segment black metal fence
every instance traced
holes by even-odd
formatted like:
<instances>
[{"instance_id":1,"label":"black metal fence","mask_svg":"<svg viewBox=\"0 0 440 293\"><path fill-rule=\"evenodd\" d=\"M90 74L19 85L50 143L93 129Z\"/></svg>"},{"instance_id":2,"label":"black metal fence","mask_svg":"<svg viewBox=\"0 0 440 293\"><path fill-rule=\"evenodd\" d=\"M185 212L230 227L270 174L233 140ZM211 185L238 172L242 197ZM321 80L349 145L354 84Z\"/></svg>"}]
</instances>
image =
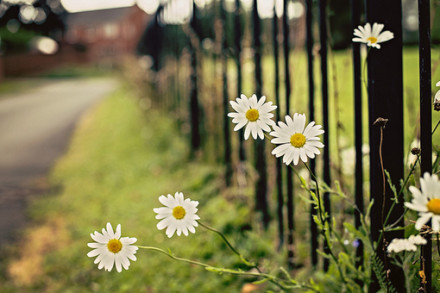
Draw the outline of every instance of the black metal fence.
<instances>
[{"instance_id":1,"label":"black metal fence","mask_svg":"<svg viewBox=\"0 0 440 293\"><path fill-rule=\"evenodd\" d=\"M185 72L189 73L188 114L183 115L189 126L193 155L210 147L216 161L225 165L225 185L243 187L241 177L246 176L246 161L254 161L254 171L258 173L255 180L255 209L261 220L262 227L267 228L271 220L270 206L275 205L279 249L286 247L288 252L287 261L290 268L295 268L295 192L300 190L299 185L294 181L292 169L283 167L280 160L268 161L267 148L263 140L254 141L252 149L243 139L243 131L233 132L227 114L230 110L229 101L249 89L259 97L264 94L274 100L278 106L276 113L277 120L291 112L298 98L292 96L292 90L296 85L296 80L292 78L292 71L296 69L289 58L300 50L305 52L306 64L309 121L319 120L325 129L323 140L325 147L322 156L310 162L311 171L318 174L328 186L332 186L332 171L337 173L333 176L340 180L333 150L331 137L337 135L338 126L331 128L332 112L330 108L329 73L329 53L331 49L328 4L326 0L283 1L283 11L288 11L289 2L300 3L305 11L296 22L296 29L292 34L292 21L285 12L279 19L274 4L272 21L259 19L258 7L259 1L253 0L251 10L246 13L240 0L235 0L232 12L225 9L225 0L218 0L203 8L205 20L210 18L212 37L202 40L200 33L202 24L198 20L200 11L193 1L187 1L192 8L189 24L184 22L179 25L188 37L189 63L176 58L178 71L169 73ZM356 208L352 213L355 227L360 228L365 201L373 200L374 204L370 214L372 240L380 242L376 253L387 266L390 281L398 292L405 292L405 284L401 283L402 271L391 263L387 256L385 247L394 237L403 238L403 230L387 232L381 237L386 215L389 222L403 223L403 193L399 192L400 199L390 214L386 214L391 208L393 192L383 170L390 172L389 180L394 186L401 187L401 180L404 176L404 93L402 59L403 50L402 29L402 0L350 0L345 5L351 5L351 23L345 24L353 29L366 23L381 23L394 34L394 39L379 50L369 49L367 63L362 55L363 45L353 42L349 49L352 53L353 87L352 96L354 108L353 132L355 153L354 177L353 198ZM418 0L419 21L420 111L421 173L432 171L432 101L430 19L430 0ZM364 187L365 178L362 152L364 127L363 87L367 79L368 128L370 152L369 175L369 196L365 196ZM427 234L428 245L423 246L420 263L425 276L421 281L421 292L431 292L432 276L431 235ZM318 230L313 218L316 212L314 208L310 208L310 262L314 268L321 264L317 251L322 245L325 253L329 250L326 244L319 243ZM171 10L176 1L170 0L160 7L157 18L162 18L162 25L167 25L163 10ZM323 198L328 222L332 219L330 195L327 191ZM364 266L363 243L356 247L357 266ZM264 87L264 70L269 70L274 74L269 86ZM369 292L378 292L379 286L377 279L369 288ZM329 260L325 258L321 260L323 270L329 270ZM300 36L304 36L305 50L296 43ZM203 138L214 139L217 150L212 151L212 145ZM273 68L266 69L268 63L262 59L271 57ZM253 63L252 73L245 72L249 63ZM262 30L272 37L262 39ZM315 65L318 60L320 65L318 75ZM209 118L223 123L209 123ZM203 62L209 63L209 68L202 66ZM383 123L377 123L377 118L382 118ZM208 117L216 113L223 113L214 117ZM292 39L296 45L292 51ZM276 197L272 201L272 189ZM365 76L365 65L369 75ZM251 52L253 57L244 54Z\"/></svg>"}]
</instances>

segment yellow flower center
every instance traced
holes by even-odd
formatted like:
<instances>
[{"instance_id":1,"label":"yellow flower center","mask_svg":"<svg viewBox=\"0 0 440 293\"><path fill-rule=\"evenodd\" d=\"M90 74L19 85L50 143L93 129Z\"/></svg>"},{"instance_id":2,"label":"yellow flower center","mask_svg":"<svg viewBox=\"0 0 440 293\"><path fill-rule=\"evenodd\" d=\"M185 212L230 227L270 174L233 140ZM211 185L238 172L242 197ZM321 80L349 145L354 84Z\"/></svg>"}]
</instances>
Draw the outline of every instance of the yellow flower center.
<instances>
[{"instance_id":1,"label":"yellow flower center","mask_svg":"<svg viewBox=\"0 0 440 293\"><path fill-rule=\"evenodd\" d=\"M246 117L247 119L248 120L252 122L257 121L259 117L259 113L257 109L251 109L253 108L249 109L246 113Z\"/></svg>"},{"instance_id":2,"label":"yellow flower center","mask_svg":"<svg viewBox=\"0 0 440 293\"><path fill-rule=\"evenodd\" d=\"M440 199L436 198L429 200L428 204L427 202L427 207L428 211L429 211L435 214L440 215Z\"/></svg>"},{"instance_id":3,"label":"yellow flower center","mask_svg":"<svg viewBox=\"0 0 440 293\"><path fill-rule=\"evenodd\" d=\"M303 134L299 133L296 133L291 136L290 141L291 145L297 148L299 148L303 147L306 142L306 138Z\"/></svg>"},{"instance_id":4,"label":"yellow flower center","mask_svg":"<svg viewBox=\"0 0 440 293\"><path fill-rule=\"evenodd\" d=\"M122 249L122 244L120 240L116 239L113 239L108 242L107 247L109 251L116 254L117 253Z\"/></svg>"},{"instance_id":5,"label":"yellow flower center","mask_svg":"<svg viewBox=\"0 0 440 293\"><path fill-rule=\"evenodd\" d=\"M177 206L173 208L173 216L177 219L179 220L184 218L186 213L185 209L181 206Z\"/></svg>"},{"instance_id":6,"label":"yellow flower center","mask_svg":"<svg viewBox=\"0 0 440 293\"><path fill-rule=\"evenodd\" d=\"M375 37L370 37L366 39L372 43L372 44L377 43L377 38Z\"/></svg>"}]
</instances>

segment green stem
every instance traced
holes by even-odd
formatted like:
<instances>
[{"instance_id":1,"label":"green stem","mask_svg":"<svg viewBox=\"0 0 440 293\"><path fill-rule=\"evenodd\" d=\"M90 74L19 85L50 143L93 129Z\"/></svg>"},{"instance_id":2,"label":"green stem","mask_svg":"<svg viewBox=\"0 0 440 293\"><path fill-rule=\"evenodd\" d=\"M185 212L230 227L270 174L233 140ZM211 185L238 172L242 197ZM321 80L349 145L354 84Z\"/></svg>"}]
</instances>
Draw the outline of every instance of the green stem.
<instances>
[{"instance_id":1,"label":"green stem","mask_svg":"<svg viewBox=\"0 0 440 293\"><path fill-rule=\"evenodd\" d=\"M316 186L316 192L318 200L318 209L321 223L325 228L325 222L327 222L329 226L329 222L330 221L324 220L322 213L321 200L319 190L319 185L318 180L314 173L313 173L308 165L304 162L304 164L315 182ZM342 270L336 257L333 252L330 248L330 242L328 237L324 230L322 230L321 233L323 236L326 243L329 248L329 252L336 265L342 281L346 284L346 281ZM293 167L294 166L291 166L295 173L299 178L299 175ZM332 230L328 227L330 234Z\"/></svg>"},{"instance_id":2,"label":"green stem","mask_svg":"<svg viewBox=\"0 0 440 293\"><path fill-rule=\"evenodd\" d=\"M156 247L148 246L136 246L139 248L159 252L175 260L195 265L200 266L208 270L220 273L226 273L236 275L246 276L250 276L267 279L271 282L276 285L280 288L284 290L292 288L296 288L303 287L310 288L307 286L302 285L292 286L287 286L282 284L282 282L287 283L293 283L291 279L289 280L284 280L270 274L260 272L249 272L222 268L211 266L207 264L201 262L179 257L176 256L162 249Z\"/></svg>"},{"instance_id":3,"label":"green stem","mask_svg":"<svg viewBox=\"0 0 440 293\"><path fill-rule=\"evenodd\" d=\"M436 125L433 131L432 132L432 136L434 134L440 124L440 120L439 120Z\"/></svg>"},{"instance_id":4,"label":"green stem","mask_svg":"<svg viewBox=\"0 0 440 293\"><path fill-rule=\"evenodd\" d=\"M150 246L137 246L137 247L148 250L156 251L166 255L171 258L178 261L185 262L191 264L197 265L205 268L210 266L207 264L192 260L179 257L177 257L172 254L171 253L159 248Z\"/></svg>"},{"instance_id":5,"label":"green stem","mask_svg":"<svg viewBox=\"0 0 440 293\"><path fill-rule=\"evenodd\" d=\"M363 66L363 79L362 77L364 84L365 87L368 91L368 86L367 82L366 71L367 66L366 65L368 58L369 55L371 50L371 47L368 47L367 55L364 61Z\"/></svg>"},{"instance_id":6,"label":"green stem","mask_svg":"<svg viewBox=\"0 0 440 293\"><path fill-rule=\"evenodd\" d=\"M313 173L308 165L304 162L305 167L306 167L314 181L316 185L316 193L318 201L318 209L321 222L324 223L325 220L324 219L322 211L322 203L320 195L319 186L318 180L314 173ZM296 170L292 166L292 169ZM299 177L299 174L298 175Z\"/></svg>"},{"instance_id":7,"label":"green stem","mask_svg":"<svg viewBox=\"0 0 440 293\"><path fill-rule=\"evenodd\" d=\"M271 138L267 132L264 132L265 138L269 140L269 142L270 142L272 138Z\"/></svg>"},{"instance_id":8,"label":"green stem","mask_svg":"<svg viewBox=\"0 0 440 293\"><path fill-rule=\"evenodd\" d=\"M409 173L405 179L404 183L399 191L397 195L397 198L400 198L399 197L405 188L408 182L410 177L413 173L415 169L415 167L420 159L420 153L419 155L418 153L417 158L411 169ZM385 227L394 208L396 204L396 201L394 201L391 206L383 223L383 226ZM380 232L380 233L377 244L378 243L380 243L382 239L384 231L384 229Z\"/></svg>"},{"instance_id":9,"label":"green stem","mask_svg":"<svg viewBox=\"0 0 440 293\"><path fill-rule=\"evenodd\" d=\"M256 264L254 263L252 263L244 258L242 254L230 243L226 237L222 232L203 223L199 221L199 225L210 231L215 233L219 235L228 247L238 256L239 256L242 261L248 266L257 268Z\"/></svg>"}]
</instances>

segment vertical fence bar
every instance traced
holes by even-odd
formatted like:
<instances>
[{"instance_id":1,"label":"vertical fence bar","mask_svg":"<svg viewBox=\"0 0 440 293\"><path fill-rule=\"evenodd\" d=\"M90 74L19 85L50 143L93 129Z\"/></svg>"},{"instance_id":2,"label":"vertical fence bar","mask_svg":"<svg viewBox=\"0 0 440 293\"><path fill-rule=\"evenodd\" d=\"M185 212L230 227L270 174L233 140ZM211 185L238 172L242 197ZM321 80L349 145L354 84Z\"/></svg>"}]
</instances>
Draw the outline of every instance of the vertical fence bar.
<instances>
[{"instance_id":1,"label":"vertical fence bar","mask_svg":"<svg viewBox=\"0 0 440 293\"><path fill-rule=\"evenodd\" d=\"M431 133L432 129L432 112L431 89L431 70L430 25L430 0L418 0L419 26L419 59L420 81L420 130L421 152L421 174L427 172L432 173L432 137ZM424 271L425 278L421 278L420 286L425 289L423 292L432 292L432 243L431 234L426 233L425 237L427 244L421 247L420 271Z\"/></svg>"},{"instance_id":2,"label":"vertical fence bar","mask_svg":"<svg viewBox=\"0 0 440 293\"><path fill-rule=\"evenodd\" d=\"M364 210L363 177L363 155L362 151L363 137L362 120L363 122L362 95L361 56L360 47L360 43L354 41L352 44L353 72L354 96L354 115L355 133L354 132L355 141L355 202L357 209L355 212L355 227L358 228L361 226L361 214ZM353 30L360 25L361 9L361 0L351 0L352 20L352 26ZM356 267L363 266L363 243L357 238L356 259Z\"/></svg>"},{"instance_id":3,"label":"vertical fence bar","mask_svg":"<svg viewBox=\"0 0 440 293\"><path fill-rule=\"evenodd\" d=\"M278 17L276 13L276 4L274 1L273 16L273 41L274 55L275 77L275 101L277 106L276 111L276 120L279 121L281 120L280 98L280 85L279 62L279 43L278 39L279 29L279 21ZM276 160L276 175L277 197L277 207L278 229L278 236L279 242L278 249L281 249L284 243L284 215L283 211L284 207L282 171L283 165L281 160Z\"/></svg>"},{"instance_id":4,"label":"vertical fence bar","mask_svg":"<svg viewBox=\"0 0 440 293\"><path fill-rule=\"evenodd\" d=\"M372 24L376 22L384 24L386 29L394 33L394 39L382 44L380 49L373 48L369 51L368 62L369 125L370 153L370 183L371 199L375 201L370 215L371 223L371 234L372 240L378 242L376 254L384 264L387 278L395 288L397 292L405 292L405 284L401 281L404 277L402 269L392 263L386 254L386 244L394 238L403 238L403 231L396 231L381 233L384 227L384 219L389 215L388 224L395 223L399 226L403 226L403 195L400 196L399 201L391 211L393 192L387 183L383 170L387 170L390 174L392 183L396 186L400 186L400 180L403 176L403 136L404 132L403 117L403 84L402 61L402 7L401 0L366 0L367 21ZM373 280L368 292L376 292L381 288L373 271ZM372 125L379 118L389 119L385 127L381 124Z\"/></svg>"},{"instance_id":5,"label":"vertical fence bar","mask_svg":"<svg viewBox=\"0 0 440 293\"><path fill-rule=\"evenodd\" d=\"M324 137L323 142L325 146L323 152L323 159L324 163L323 170L323 178L325 183L330 186L331 185L330 168L330 156L329 149L330 145L329 136L329 114L328 110L329 105L328 96L328 80L327 57L327 0L319 0L319 25L320 45L321 67L321 77L322 103L323 123ZM324 208L328 215L326 219L329 223L331 216L331 209L329 193L327 191L324 195ZM324 258L324 271L327 271L329 267L329 260ZM329 253L329 248L327 243L324 243L324 252Z\"/></svg>"},{"instance_id":6,"label":"vertical fence bar","mask_svg":"<svg viewBox=\"0 0 440 293\"><path fill-rule=\"evenodd\" d=\"M295 208L294 203L293 176L293 172L290 166L287 166L286 170L287 194L287 219L288 231L287 235L288 255L288 265L290 268L294 267L294 228L295 230L294 212ZM289 0L283 0L283 14L282 18L283 28L283 37L284 59L284 66L285 88L286 115L290 115L290 103L291 89L289 56L290 52L289 35L288 10L288 4Z\"/></svg>"},{"instance_id":7,"label":"vertical fence bar","mask_svg":"<svg viewBox=\"0 0 440 293\"><path fill-rule=\"evenodd\" d=\"M190 24L192 31L190 34L189 46L191 57L191 70L190 79L191 83L190 90L190 110L191 132L191 156L193 157L200 148L201 144L200 127L200 122L198 90L198 82L197 61L197 57L196 46L192 43L196 41L195 39L196 33L198 29L197 14L197 8L195 2L196 1L192 1L193 11L193 15Z\"/></svg>"},{"instance_id":8,"label":"vertical fence bar","mask_svg":"<svg viewBox=\"0 0 440 293\"><path fill-rule=\"evenodd\" d=\"M313 0L306 0L306 49L307 53L308 75L308 85L309 107L309 111L310 121L315 121L315 89L314 76L313 59L314 61L313 52ZM312 203L310 209L310 227L311 261L312 265L316 267L318 263L318 256L317 252L318 248L318 231L317 226L313 219L315 215L317 215L315 207ZM310 168L313 173L316 174L316 163L315 159L310 159Z\"/></svg>"},{"instance_id":9,"label":"vertical fence bar","mask_svg":"<svg viewBox=\"0 0 440 293\"><path fill-rule=\"evenodd\" d=\"M234 36L235 59L236 63L237 75L237 97L240 97L242 90L242 79L241 56L241 40L242 36L241 19L240 21L241 13L240 0L235 0L234 28L235 33ZM244 162L246 159L246 155L244 143L244 130L243 128L238 131L239 141L239 158L240 162Z\"/></svg>"},{"instance_id":10,"label":"vertical fence bar","mask_svg":"<svg viewBox=\"0 0 440 293\"><path fill-rule=\"evenodd\" d=\"M255 144L255 167L258 173L258 178L256 182L255 199L256 208L261 214L263 227L267 229L270 220L268 207L267 194L267 171L265 151L265 140L256 139ZM252 18L253 20L253 44L255 67L256 94L259 99L262 95L262 73L261 56L262 52L261 43L261 25L258 13L257 0L253 0Z\"/></svg>"},{"instance_id":11,"label":"vertical fence bar","mask_svg":"<svg viewBox=\"0 0 440 293\"><path fill-rule=\"evenodd\" d=\"M177 125L179 130L182 124L181 103L181 96L180 75L180 63L179 65L180 58L180 54L179 47L177 43L174 43L175 65L175 74L174 78L175 80L175 110L175 114L177 117ZM178 33L178 29L179 27L175 25L174 27L173 25L173 33L177 40Z\"/></svg>"},{"instance_id":12,"label":"vertical fence bar","mask_svg":"<svg viewBox=\"0 0 440 293\"><path fill-rule=\"evenodd\" d=\"M228 58L226 35L226 21L225 0L220 0L220 7L221 33L221 54L222 74L223 96L223 122L224 144L225 182L226 186L230 186L231 182L232 174L232 152L230 132L229 125L228 110L228 100L229 102L228 93L227 66L227 56Z\"/></svg>"}]
</instances>

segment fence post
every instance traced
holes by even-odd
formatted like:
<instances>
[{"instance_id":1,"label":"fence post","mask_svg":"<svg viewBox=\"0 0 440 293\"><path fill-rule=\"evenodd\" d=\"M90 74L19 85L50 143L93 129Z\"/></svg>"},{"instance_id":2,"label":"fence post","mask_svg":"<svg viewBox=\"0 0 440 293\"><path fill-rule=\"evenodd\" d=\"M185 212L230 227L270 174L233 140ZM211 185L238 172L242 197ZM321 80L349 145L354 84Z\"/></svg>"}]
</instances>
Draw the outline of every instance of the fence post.
<instances>
[{"instance_id":1,"label":"fence post","mask_svg":"<svg viewBox=\"0 0 440 293\"><path fill-rule=\"evenodd\" d=\"M323 138L323 142L325 146L323 152L323 160L324 164L323 169L323 178L325 183L329 186L331 186L330 168L330 155L329 150L330 146L329 133L329 124L328 101L328 85L327 46L327 0L319 0L319 25L320 45L321 67L321 81L322 99L323 127L324 133ZM329 229L331 229L330 218L331 220L331 210L330 197L327 191L324 195L324 208L327 213L326 221L329 221ZM323 266L325 271L327 271L329 267L329 260L325 257ZM324 252L329 254L329 248L327 243L324 243Z\"/></svg>"},{"instance_id":2,"label":"fence post","mask_svg":"<svg viewBox=\"0 0 440 293\"><path fill-rule=\"evenodd\" d=\"M363 175L363 156L362 147L363 129L362 124L363 120L362 95L361 59L360 48L360 43L356 42L352 42L352 47L354 87L354 115L355 133L354 132L355 141L355 202L357 209L355 212L355 227L358 228L361 226L361 214L364 210ZM352 18L352 26L353 30L360 25L361 7L361 0L351 0ZM358 244L356 251L356 267L363 266L363 243L357 238Z\"/></svg>"},{"instance_id":3,"label":"fence post","mask_svg":"<svg viewBox=\"0 0 440 293\"><path fill-rule=\"evenodd\" d=\"M223 122L224 144L225 183L228 188L231 184L232 174L232 162L231 139L230 134L228 113L229 109L228 107L229 103L228 92L227 69L227 59L228 55L227 51L226 30L226 21L225 0L221 0L220 3L221 33L221 54L222 74L223 96Z\"/></svg>"},{"instance_id":4,"label":"fence post","mask_svg":"<svg viewBox=\"0 0 440 293\"><path fill-rule=\"evenodd\" d=\"M287 218L288 232L287 236L288 254L288 265L290 268L294 267L294 233L295 225L294 216L293 173L291 166L286 166L287 195ZM290 115L290 98L291 94L290 71L289 56L290 52L289 37L288 8L288 4L289 0L283 0L283 14L282 18L283 28L283 37L284 59L284 66L285 88L285 95L286 115Z\"/></svg>"},{"instance_id":5,"label":"fence post","mask_svg":"<svg viewBox=\"0 0 440 293\"><path fill-rule=\"evenodd\" d=\"M191 72L190 79L191 83L190 90L190 104L191 138L191 156L194 156L196 152L200 149L201 144L200 127L200 121L198 91L198 83L197 60L197 48L194 43L198 37L196 35L198 25L197 20L197 8L195 2L196 1L192 1L193 11L193 15L190 23L192 32L190 30L189 37L189 46L191 57Z\"/></svg>"},{"instance_id":6,"label":"fence post","mask_svg":"<svg viewBox=\"0 0 440 293\"><path fill-rule=\"evenodd\" d=\"M281 120L280 97L280 90L279 57L279 43L278 39L279 29L279 21L278 17L276 13L276 4L274 1L273 14L273 41L274 55L275 77L275 102L278 107L276 109L276 120L279 121ZM284 243L284 215L283 211L284 207L283 188L282 172L283 166L282 160L276 160L276 175L277 197L277 208L279 241L278 250L280 250Z\"/></svg>"},{"instance_id":7,"label":"fence post","mask_svg":"<svg viewBox=\"0 0 440 293\"><path fill-rule=\"evenodd\" d=\"M401 0L366 0L367 21L372 24L375 22L385 24L385 30L389 30L394 33L394 39L382 44L380 49L370 49L368 59L368 78L369 112L370 165L370 185L371 199L375 201L370 215L371 223L371 235L373 241L378 241L384 225L384 219L389 214L389 223L397 222L399 227L403 225L403 195L400 196L399 201L391 211L393 193L388 184L383 171L385 168L390 174L392 183L398 187L403 176L403 136L404 132L403 117L403 84L402 61L402 14ZM392 264L386 253L386 245L394 238L403 238L403 231L385 232L377 248L376 254L383 262L388 279L398 292L404 292L403 271L399 267ZM373 124L379 117L389 119L386 128ZM379 284L374 278L368 292L377 292ZM383 169L381 164L383 158Z\"/></svg>"},{"instance_id":8,"label":"fence post","mask_svg":"<svg viewBox=\"0 0 440 293\"><path fill-rule=\"evenodd\" d=\"M267 229L270 220L267 197L267 171L265 151L265 140L256 139L255 142L255 167L258 173L258 179L257 179L255 192L256 208L261 214L263 227ZM253 43L255 67L256 94L259 99L262 95L262 73L261 56L262 52L261 47L261 25L258 13L257 0L253 0L252 19L253 17Z\"/></svg>"},{"instance_id":9,"label":"fence post","mask_svg":"<svg viewBox=\"0 0 440 293\"><path fill-rule=\"evenodd\" d=\"M235 0L234 28L235 33L234 38L236 69L237 67L237 98L242 94L242 79L241 56L241 44L242 32L240 16L241 16L240 0ZM240 129L238 134L239 136L239 159L242 164L246 159L246 155L244 143L244 128ZM242 168L242 166L239 167Z\"/></svg>"},{"instance_id":10,"label":"fence post","mask_svg":"<svg viewBox=\"0 0 440 293\"><path fill-rule=\"evenodd\" d=\"M432 173L432 137L431 133L432 129L432 112L431 89L431 75L430 30L430 0L418 0L419 26L419 57L420 79L420 131L421 153L421 174L427 172ZM420 270L424 272L424 278L421 278L420 286L425 289L423 292L432 292L432 243L431 234L428 233L424 236L428 243L421 248Z\"/></svg>"},{"instance_id":11,"label":"fence post","mask_svg":"<svg viewBox=\"0 0 440 293\"><path fill-rule=\"evenodd\" d=\"M306 0L306 45L308 68L308 85L309 107L309 120L314 122L315 118L315 91L314 74L313 59L314 61L313 52L313 15L313 0ZM318 263L318 256L317 252L318 248L318 231L316 223L314 221L314 216L317 215L315 205L311 203L310 208L310 218L309 216L310 227L311 261L313 267L316 267ZM316 163L315 159L310 159L310 168L313 173L316 174Z\"/></svg>"}]
</instances>

